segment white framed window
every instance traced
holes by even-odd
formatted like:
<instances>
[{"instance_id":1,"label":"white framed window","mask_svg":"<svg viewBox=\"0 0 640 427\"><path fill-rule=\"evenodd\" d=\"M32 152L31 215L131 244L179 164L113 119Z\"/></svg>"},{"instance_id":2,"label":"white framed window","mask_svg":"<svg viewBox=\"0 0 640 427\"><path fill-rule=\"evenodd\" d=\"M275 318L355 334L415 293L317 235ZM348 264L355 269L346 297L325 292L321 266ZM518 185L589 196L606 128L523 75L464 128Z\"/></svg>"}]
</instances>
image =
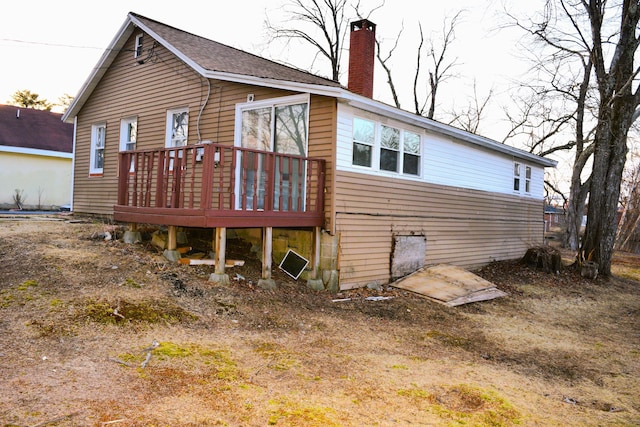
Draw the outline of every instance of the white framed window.
<instances>
[{"instance_id":1,"label":"white framed window","mask_svg":"<svg viewBox=\"0 0 640 427\"><path fill-rule=\"evenodd\" d=\"M244 103L236 105L236 146L256 150L306 157L308 148L309 95L295 95L291 96ZM238 154L238 178L236 182L237 206L241 205L241 198L245 199L247 209L264 209L266 187L265 154L247 151ZM296 210L300 205L304 206L306 167L298 158L290 161L276 162L275 167L273 206L273 210ZM247 183L243 191L240 187L242 182Z\"/></svg>"},{"instance_id":2,"label":"white framed window","mask_svg":"<svg viewBox=\"0 0 640 427\"><path fill-rule=\"evenodd\" d=\"M92 125L91 136L90 168L90 174L102 175L104 166L104 154L106 135L106 123L100 123Z\"/></svg>"},{"instance_id":3,"label":"white framed window","mask_svg":"<svg viewBox=\"0 0 640 427\"><path fill-rule=\"evenodd\" d=\"M421 171L421 138L418 133L376 122L358 117L354 117L353 124L353 142L352 165L366 167L371 169L400 174L419 176Z\"/></svg>"},{"instance_id":4,"label":"white framed window","mask_svg":"<svg viewBox=\"0 0 640 427\"><path fill-rule=\"evenodd\" d=\"M136 146L137 134L137 117L129 117L131 118L122 119L120 127L120 151L128 151L135 150Z\"/></svg>"},{"instance_id":5,"label":"white framed window","mask_svg":"<svg viewBox=\"0 0 640 427\"><path fill-rule=\"evenodd\" d=\"M514 162L514 175L513 188L514 192L530 194L531 190L531 186L532 170L531 166L525 165L518 162Z\"/></svg>"},{"instance_id":6,"label":"white framed window","mask_svg":"<svg viewBox=\"0 0 640 427\"><path fill-rule=\"evenodd\" d=\"M140 58L143 54L143 34L141 33L136 36L135 41L134 54L134 58Z\"/></svg>"},{"instance_id":7,"label":"white framed window","mask_svg":"<svg viewBox=\"0 0 640 427\"><path fill-rule=\"evenodd\" d=\"M395 128L384 125L381 125L380 144L380 170L395 172L399 172L400 148L400 130Z\"/></svg>"},{"instance_id":8,"label":"white framed window","mask_svg":"<svg viewBox=\"0 0 640 427\"><path fill-rule=\"evenodd\" d=\"M375 143L375 123L371 121L356 117L353 119L353 148L352 163L357 166L372 167L373 157L373 151Z\"/></svg>"},{"instance_id":9,"label":"white framed window","mask_svg":"<svg viewBox=\"0 0 640 427\"><path fill-rule=\"evenodd\" d=\"M187 144L188 134L188 129L189 113L188 108L171 109L167 111L166 128L166 141L165 146L167 148L184 146Z\"/></svg>"},{"instance_id":10,"label":"white framed window","mask_svg":"<svg viewBox=\"0 0 640 427\"><path fill-rule=\"evenodd\" d=\"M421 139L419 134L408 131L404 131L403 136L403 172L404 174L420 176L421 150Z\"/></svg>"},{"instance_id":11,"label":"white framed window","mask_svg":"<svg viewBox=\"0 0 640 427\"><path fill-rule=\"evenodd\" d=\"M305 156L308 148L308 122L309 100L308 95L276 98L257 102L256 101L238 104L236 118L240 121L236 125L239 129L240 140L236 143L241 147L281 153Z\"/></svg>"}]
</instances>

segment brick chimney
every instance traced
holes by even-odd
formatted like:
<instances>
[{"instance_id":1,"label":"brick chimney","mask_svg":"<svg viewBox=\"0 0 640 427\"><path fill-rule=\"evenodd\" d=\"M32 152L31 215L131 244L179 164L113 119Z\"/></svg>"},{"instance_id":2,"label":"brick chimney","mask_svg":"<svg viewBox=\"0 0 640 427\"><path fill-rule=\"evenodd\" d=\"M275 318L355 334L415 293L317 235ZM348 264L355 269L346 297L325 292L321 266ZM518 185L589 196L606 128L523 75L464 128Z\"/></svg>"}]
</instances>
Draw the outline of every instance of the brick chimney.
<instances>
[{"instance_id":1,"label":"brick chimney","mask_svg":"<svg viewBox=\"0 0 640 427\"><path fill-rule=\"evenodd\" d=\"M376 24L365 19L351 23L349 62L348 89L353 92L371 98L373 97L373 82L374 70L375 48L375 32Z\"/></svg>"}]
</instances>

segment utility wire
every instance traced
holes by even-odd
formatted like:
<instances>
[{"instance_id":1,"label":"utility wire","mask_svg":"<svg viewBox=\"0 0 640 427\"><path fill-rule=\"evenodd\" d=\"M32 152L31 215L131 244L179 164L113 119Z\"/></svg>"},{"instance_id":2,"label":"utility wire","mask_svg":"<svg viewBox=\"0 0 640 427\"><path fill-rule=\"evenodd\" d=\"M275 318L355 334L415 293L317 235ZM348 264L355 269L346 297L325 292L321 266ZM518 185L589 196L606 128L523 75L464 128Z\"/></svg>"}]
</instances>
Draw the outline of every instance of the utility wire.
<instances>
[{"instance_id":1,"label":"utility wire","mask_svg":"<svg viewBox=\"0 0 640 427\"><path fill-rule=\"evenodd\" d=\"M24 44L36 45L43 46L60 47L80 49L106 50L108 50L103 47L87 46L58 43L43 42L23 40L6 38L0 38L0 42L6 42ZM121 51L129 51L133 52L133 49L118 49ZM116 48L112 50L117 50Z\"/></svg>"}]
</instances>

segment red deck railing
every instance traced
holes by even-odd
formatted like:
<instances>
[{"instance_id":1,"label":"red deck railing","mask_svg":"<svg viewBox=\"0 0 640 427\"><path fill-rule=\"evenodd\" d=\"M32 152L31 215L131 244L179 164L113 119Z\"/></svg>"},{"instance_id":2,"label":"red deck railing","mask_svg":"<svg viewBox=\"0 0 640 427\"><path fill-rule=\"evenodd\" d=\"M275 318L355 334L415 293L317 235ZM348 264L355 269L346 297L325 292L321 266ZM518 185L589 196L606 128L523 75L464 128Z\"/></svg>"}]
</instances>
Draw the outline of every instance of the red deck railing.
<instances>
[{"instance_id":1,"label":"red deck railing","mask_svg":"<svg viewBox=\"0 0 640 427\"><path fill-rule=\"evenodd\" d=\"M184 226L207 227L313 226L322 226L324 222L324 196L325 160L215 144L203 144L173 148L119 152L118 197L113 216L118 221Z\"/></svg>"}]
</instances>

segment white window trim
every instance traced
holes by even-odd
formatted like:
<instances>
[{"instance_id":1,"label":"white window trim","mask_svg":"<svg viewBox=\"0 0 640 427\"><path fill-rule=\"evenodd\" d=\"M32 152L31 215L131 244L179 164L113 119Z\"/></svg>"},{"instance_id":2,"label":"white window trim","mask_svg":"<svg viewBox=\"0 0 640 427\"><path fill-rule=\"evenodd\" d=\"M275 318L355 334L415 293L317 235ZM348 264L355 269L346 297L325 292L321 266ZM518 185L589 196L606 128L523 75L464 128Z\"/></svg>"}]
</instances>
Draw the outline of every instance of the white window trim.
<instances>
[{"instance_id":1,"label":"white window trim","mask_svg":"<svg viewBox=\"0 0 640 427\"><path fill-rule=\"evenodd\" d=\"M309 143L309 126L310 104L310 94L302 94L283 97L273 98L257 101L252 101L236 104L235 113L234 146L241 147L242 141L242 111L271 107L273 112L277 106L307 103L306 131L307 138L304 157L308 155ZM236 209L240 208L241 201L240 180L236 179L235 189L236 197L235 203ZM274 151L274 133L272 132L269 150ZM304 193L302 196L303 204L306 199ZM238 167L241 165L238 160ZM237 154L239 159L240 153ZM240 172L239 168L236 173Z\"/></svg>"},{"instance_id":2,"label":"white window trim","mask_svg":"<svg viewBox=\"0 0 640 427\"><path fill-rule=\"evenodd\" d=\"M105 157L104 154L106 147L106 122L102 122L93 124L91 128L91 140L90 163L89 174L103 174L104 166L104 161ZM102 148L103 152L103 167L99 168L95 167L96 154L97 146L96 148L98 129L100 128L104 129L103 138L103 144Z\"/></svg>"},{"instance_id":3,"label":"white window trim","mask_svg":"<svg viewBox=\"0 0 640 427\"><path fill-rule=\"evenodd\" d=\"M353 120L358 119L374 123L374 142L372 146L372 163L371 167L353 164L353 152L351 155L351 167L358 169L367 170L390 176L398 176L416 178L421 178L423 173L423 154L424 140L423 135L413 130L406 129L401 126L393 124L383 123L366 117L354 116L352 123L351 150L353 150ZM399 130L399 146L397 151L398 155L398 171L391 171L380 169L380 154L382 149L381 142L382 126ZM404 173L404 138L405 132L413 133L419 137L419 152L410 154L419 157L418 168L418 174ZM366 145L370 145L363 142L358 142Z\"/></svg>"},{"instance_id":4,"label":"white window trim","mask_svg":"<svg viewBox=\"0 0 640 427\"><path fill-rule=\"evenodd\" d=\"M166 127L165 131L166 133L165 148L172 148L184 146L188 145L188 128L189 120L187 120L186 137L184 144L177 146L173 145L172 134L173 118L174 114L185 113L189 113L189 107L182 107L174 109L167 110L166 121Z\"/></svg>"},{"instance_id":5,"label":"white window trim","mask_svg":"<svg viewBox=\"0 0 640 427\"><path fill-rule=\"evenodd\" d=\"M142 48L143 43L143 39L144 33L139 33L141 34L136 35L134 47L134 58L138 58L142 56L143 52Z\"/></svg>"},{"instance_id":6,"label":"white window trim","mask_svg":"<svg viewBox=\"0 0 640 427\"><path fill-rule=\"evenodd\" d=\"M531 192L531 184L532 170L531 166L527 165L525 165L524 186L524 190L525 194L530 194Z\"/></svg>"},{"instance_id":7,"label":"white window trim","mask_svg":"<svg viewBox=\"0 0 640 427\"><path fill-rule=\"evenodd\" d=\"M234 144L237 148L241 146L242 128L242 112L246 110L250 110L269 107L274 108L281 106L306 103L308 106L307 110L306 125L307 143L305 149L305 157L308 152L309 123L310 105L310 94L304 94L302 95L295 95L275 98L271 98L259 101L254 101L236 104L235 115L235 135ZM273 151L274 147L274 135L272 132L270 144L270 150Z\"/></svg>"},{"instance_id":8,"label":"white window trim","mask_svg":"<svg viewBox=\"0 0 640 427\"><path fill-rule=\"evenodd\" d=\"M351 136L351 163L352 167L356 168L360 168L366 170L376 170L375 164L379 165L379 155L376 148L376 142L378 139L378 125L376 121L361 117L354 117L352 121ZM373 123L374 127L374 140L372 144L361 140L356 141L354 137L354 131L355 127L354 123L356 119ZM359 143L357 144L365 145L371 147L371 166L360 165L353 164L353 155L354 143Z\"/></svg>"},{"instance_id":9,"label":"white window trim","mask_svg":"<svg viewBox=\"0 0 640 427\"><path fill-rule=\"evenodd\" d=\"M131 123L136 123L137 126L137 120L138 120L137 116L121 119L120 130L120 148L119 146L120 151L128 151L127 146L131 141L127 141L128 133L128 125ZM137 140L132 143L137 144Z\"/></svg>"}]
</instances>

